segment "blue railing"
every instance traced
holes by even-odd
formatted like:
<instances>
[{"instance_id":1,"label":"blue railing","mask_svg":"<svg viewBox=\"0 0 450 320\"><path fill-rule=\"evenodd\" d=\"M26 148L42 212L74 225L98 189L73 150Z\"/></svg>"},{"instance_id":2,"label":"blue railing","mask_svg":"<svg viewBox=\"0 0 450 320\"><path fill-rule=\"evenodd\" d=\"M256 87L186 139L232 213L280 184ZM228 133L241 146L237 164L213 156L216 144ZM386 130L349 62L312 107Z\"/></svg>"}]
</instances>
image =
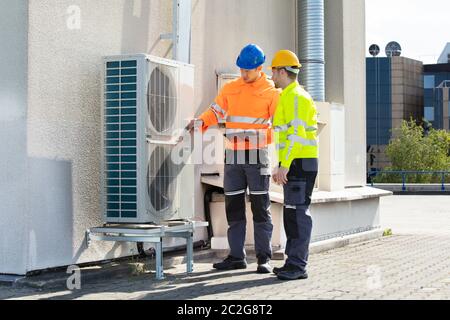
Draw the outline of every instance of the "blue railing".
<instances>
[{"instance_id":1,"label":"blue railing","mask_svg":"<svg viewBox=\"0 0 450 320\"><path fill-rule=\"evenodd\" d=\"M371 186L374 186L374 182L373 179L377 176L382 174L393 175L401 175L402 179L402 191L406 191L406 177L409 175L440 175L442 183L441 184L441 191L446 191L445 183L445 179L446 175L450 175L450 171L371 171L368 173L369 179L370 177Z\"/></svg>"}]
</instances>

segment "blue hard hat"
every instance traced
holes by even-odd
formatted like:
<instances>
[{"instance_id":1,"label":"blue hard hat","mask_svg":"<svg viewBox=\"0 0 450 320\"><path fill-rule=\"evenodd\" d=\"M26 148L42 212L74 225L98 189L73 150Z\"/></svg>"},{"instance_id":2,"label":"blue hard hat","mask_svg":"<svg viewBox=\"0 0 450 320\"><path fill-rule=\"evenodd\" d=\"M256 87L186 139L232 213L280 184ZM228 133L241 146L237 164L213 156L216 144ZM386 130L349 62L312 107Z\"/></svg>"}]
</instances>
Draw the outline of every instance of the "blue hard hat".
<instances>
[{"instance_id":1,"label":"blue hard hat","mask_svg":"<svg viewBox=\"0 0 450 320\"><path fill-rule=\"evenodd\" d=\"M262 49L258 46L254 44L250 44L243 48L238 58L236 63L239 68L249 70L255 69L265 63L266 57Z\"/></svg>"}]
</instances>

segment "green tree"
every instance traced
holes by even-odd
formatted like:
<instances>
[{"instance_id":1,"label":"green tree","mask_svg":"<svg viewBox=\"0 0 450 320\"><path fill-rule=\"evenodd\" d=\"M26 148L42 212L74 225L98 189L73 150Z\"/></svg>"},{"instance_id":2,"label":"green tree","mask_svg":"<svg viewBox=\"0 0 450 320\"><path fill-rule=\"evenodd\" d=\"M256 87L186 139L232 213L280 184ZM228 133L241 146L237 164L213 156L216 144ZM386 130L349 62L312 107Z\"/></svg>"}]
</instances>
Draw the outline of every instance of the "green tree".
<instances>
[{"instance_id":1,"label":"green tree","mask_svg":"<svg viewBox=\"0 0 450 320\"><path fill-rule=\"evenodd\" d=\"M413 119L409 121L403 121L402 126L394 131L394 136L386 150L386 154L392 163L392 167L385 169L396 171L450 171L450 133L443 130L438 130L430 128L425 132L424 128L416 123ZM421 174L423 175L408 176L408 182L420 183L435 182L440 182L441 177L438 175L434 176ZM386 182L401 182L401 175L396 176L398 177L381 176L376 180ZM448 181L450 177L447 176Z\"/></svg>"}]
</instances>

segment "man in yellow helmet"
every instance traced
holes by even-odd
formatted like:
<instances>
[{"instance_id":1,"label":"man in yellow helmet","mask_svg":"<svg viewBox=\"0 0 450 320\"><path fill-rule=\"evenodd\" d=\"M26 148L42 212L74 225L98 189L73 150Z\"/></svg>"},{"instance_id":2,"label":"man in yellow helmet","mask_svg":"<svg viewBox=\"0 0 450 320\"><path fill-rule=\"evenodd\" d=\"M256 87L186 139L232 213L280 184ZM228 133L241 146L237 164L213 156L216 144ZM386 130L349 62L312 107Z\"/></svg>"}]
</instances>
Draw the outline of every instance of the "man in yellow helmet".
<instances>
[{"instance_id":1,"label":"man in yellow helmet","mask_svg":"<svg viewBox=\"0 0 450 320\"><path fill-rule=\"evenodd\" d=\"M313 99L300 85L297 80L301 65L297 56L289 50L282 50L276 53L272 63L273 80L277 88L283 89L276 110L273 121L273 125L275 132L275 139L278 152L279 166L274 169L273 176L275 183L283 185L284 191L284 225L287 237L286 250L287 259L285 265L281 268L274 268L273 272L282 280L306 279L308 276L306 271L312 227L312 219L309 211L309 207L318 169L317 115L317 111Z\"/></svg>"}]
</instances>

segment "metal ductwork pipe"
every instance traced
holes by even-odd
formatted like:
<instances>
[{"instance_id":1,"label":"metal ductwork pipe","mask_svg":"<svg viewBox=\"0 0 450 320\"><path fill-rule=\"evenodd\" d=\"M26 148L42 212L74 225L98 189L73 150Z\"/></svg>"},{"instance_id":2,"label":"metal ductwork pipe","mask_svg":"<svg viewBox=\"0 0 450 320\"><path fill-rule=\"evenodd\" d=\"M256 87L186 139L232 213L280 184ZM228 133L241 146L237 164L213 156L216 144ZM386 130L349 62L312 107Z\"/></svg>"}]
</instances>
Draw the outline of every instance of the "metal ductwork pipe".
<instances>
[{"instance_id":1,"label":"metal ductwork pipe","mask_svg":"<svg viewBox=\"0 0 450 320\"><path fill-rule=\"evenodd\" d=\"M325 37L324 14L324 0L298 0L297 9L298 7L298 54L302 67L299 77L300 82L312 96L315 101L325 101Z\"/></svg>"}]
</instances>

